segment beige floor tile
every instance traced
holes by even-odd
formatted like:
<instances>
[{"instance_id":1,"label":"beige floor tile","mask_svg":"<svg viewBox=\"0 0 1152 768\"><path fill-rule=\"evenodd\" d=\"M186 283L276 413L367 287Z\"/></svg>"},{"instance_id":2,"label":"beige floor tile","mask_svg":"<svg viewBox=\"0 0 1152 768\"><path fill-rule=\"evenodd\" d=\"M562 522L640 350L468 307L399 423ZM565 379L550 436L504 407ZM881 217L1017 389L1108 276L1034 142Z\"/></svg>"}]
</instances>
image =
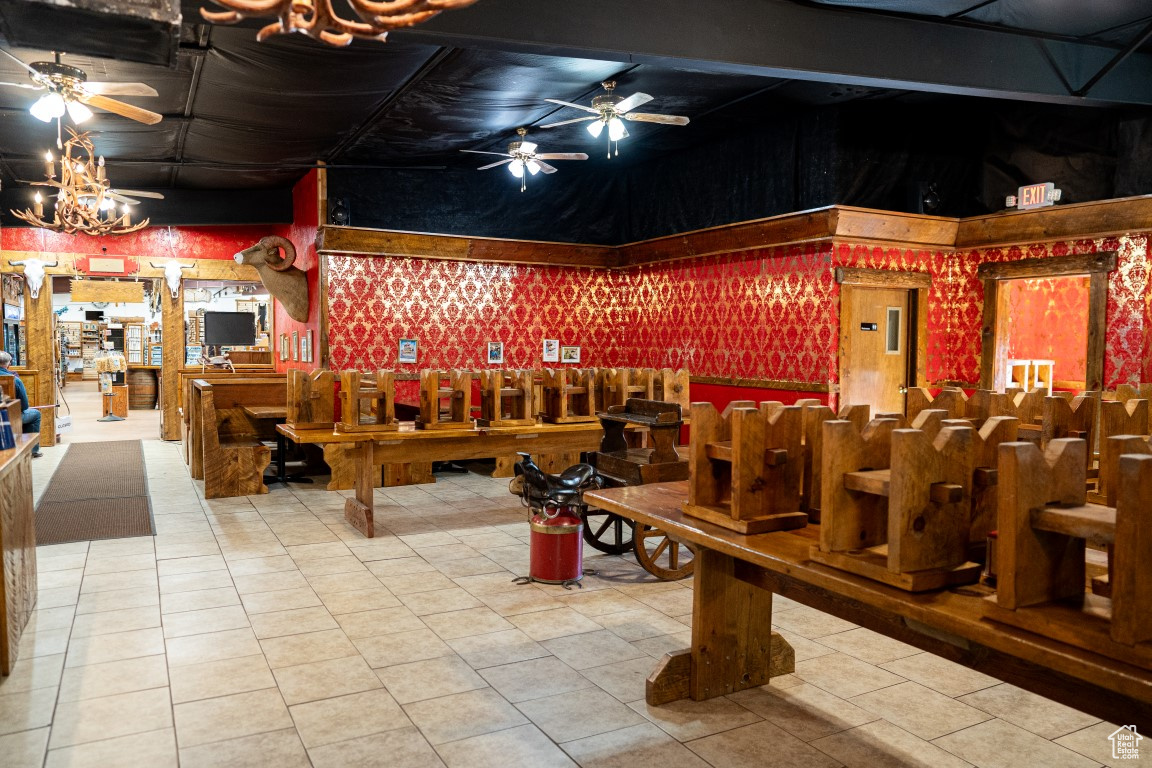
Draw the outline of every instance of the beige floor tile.
<instances>
[{"instance_id":1,"label":"beige floor tile","mask_svg":"<svg viewBox=\"0 0 1152 768\"><path fill-rule=\"evenodd\" d=\"M172 727L172 711L168 688L164 687L72 702L62 702L57 705L50 740L50 749L54 749Z\"/></svg>"},{"instance_id":2,"label":"beige floor tile","mask_svg":"<svg viewBox=\"0 0 1152 768\"><path fill-rule=\"evenodd\" d=\"M263 655L259 654L175 667L170 670L171 696L175 704L276 687L276 682Z\"/></svg>"},{"instance_id":3,"label":"beige floor tile","mask_svg":"<svg viewBox=\"0 0 1152 768\"><path fill-rule=\"evenodd\" d=\"M382 586L378 586L374 589L332 593L322 595L321 600L328 611L334 615L338 615L363 611L398 607L402 605L399 599Z\"/></svg>"},{"instance_id":4,"label":"beige floor tile","mask_svg":"<svg viewBox=\"0 0 1152 768\"><path fill-rule=\"evenodd\" d=\"M509 618L514 625L534 640L543 641L585 633L596 632L603 629L602 625L569 608L564 608L516 615Z\"/></svg>"},{"instance_id":5,"label":"beige floor tile","mask_svg":"<svg viewBox=\"0 0 1152 768\"><path fill-rule=\"evenodd\" d=\"M71 569L49 570L37 570L37 589L73 587L81 586L85 571L83 567Z\"/></svg>"},{"instance_id":6,"label":"beige floor tile","mask_svg":"<svg viewBox=\"0 0 1152 768\"><path fill-rule=\"evenodd\" d=\"M73 639L69 645L65 666L69 668L165 653L163 633L159 627L145 629L97 635Z\"/></svg>"},{"instance_id":7,"label":"beige floor tile","mask_svg":"<svg viewBox=\"0 0 1152 768\"><path fill-rule=\"evenodd\" d=\"M531 585L526 585L522 591L480 595L480 600L499 615L506 617L520 614L561 608L565 607L565 603L550 597Z\"/></svg>"},{"instance_id":8,"label":"beige floor tile","mask_svg":"<svg viewBox=\"0 0 1152 768\"><path fill-rule=\"evenodd\" d=\"M501 565L490 559L481 555L455 560L440 562L435 565L436 570L449 578L453 578L484 574L505 572L505 568Z\"/></svg>"},{"instance_id":9,"label":"beige floor tile","mask_svg":"<svg viewBox=\"0 0 1152 768\"><path fill-rule=\"evenodd\" d=\"M165 615L184 612L231 606L240 604L240 598L233 586L228 586L223 588L178 592L161 595L161 612Z\"/></svg>"},{"instance_id":10,"label":"beige floor tile","mask_svg":"<svg viewBox=\"0 0 1152 768\"><path fill-rule=\"evenodd\" d=\"M73 746L54 749L48 752L45 768L136 768L141 765L150 768L176 768L178 760L174 729L170 726L162 729L89 742Z\"/></svg>"},{"instance_id":11,"label":"beige floor tile","mask_svg":"<svg viewBox=\"0 0 1152 768\"><path fill-rule=\"evenodd\" d=\"M291 705L371 690L383 686L372 670L360 656L352 656L273 669L278 686L287 704Z\"/></svg>"},{"instance_id":12,"label":"beige floor tile","mask_svg":"<svg viewBox=\"0 0 1152 768\"><path fill-rule=\"evenodd\" d=\"M632 702L628 706L645 717L677 740L685 742L761 721L761 717L724 697L701 701L681 700L657 707L650 706L643 701Z\"/></svg>"},{"instance_id":13,"label":"beige floor tile","mask_svg":"<svg viewBox=\"0 0 1152 768\"><path fill-rule=\"evenodd\" d=\"M118 557L97 558L93 557L87 558L84 569L86 575L91 576L100 574L117 573L128 571L145 570L152 570L156 568L157 562L153 553L148 553Z\"/></svg>"},{"instance_id":14,"label":"beige floor tile","mask_svg":"<svg viewBox=\"0 0 1152 768\"><path fill-rule=\"evenodd\" d=\"M19 657L16 662L9 676L0 676L0 696L29 691L34 689L58 686L61 679L65 657L64 653L30 658Z\"/></svg>"},{"instance_id":15,"label":"beige floor tile","mask_svg":"<svg viewBox=\"0 0 1152 768\"><path fill-rule=\"evenodd\" d=\"M592 688L592 682L554 657L545 657L481 669L480 675L494 688L510 702L517 703Z\"/></svg>"},{"instance_id":16,"label":"beige floor tile","mask_svg":"<svg viewBox=\"0 0 1152 768\"><path fill-rule=\"evenodd\" d=\"M393 559L374 561L364 563L370 572L380 578L392 576L409 575L411 574L437 572L437 568L418 556L412 556Z\"/></svg>"},{"instance_id":17,"label":"beige floor tile","mask_svg":"<svg viewBox=\"0 0 1152 768\"><path fill-rule=\"evenodd\" d=\"M77 606L77 615L114 610L147 606L159 605L159 588L154 586L146 588L107 591L81 594L76 602ZM42 604L44 595L42 591L40 603ZM50 593L56 590L45 590Z\"/></svg>"},{"instance_id":18,"label":"beige floor tile","mask_svg":"<svg viewBox=\"0 0 1152 768\"><path fill-rule=\"evenodd\" d=\"M69 645L70 627L58 629L43 629L33 632L26 632L21 636L18 651L18 658L33 658L41 656L58 655L66 651Z\"/></svg>"},{"instance_id":19,"label":"beige floor tile","mask_svg":"<svg viewBox=\"0 0 1152 768\"><path fill-rule=\"evenodd\" d=\"M279 692L275 689L262 690L178 704L174 706L177 735L181 749L284 729L292 727L292 720Z\"/></svg>"},{"instance_id":20,"label":"beige floor tile","mask_svg":"<svg viewBox=\"0 0 1152 768\"><path fill-rule=\"evenodd\" d=\"M646 654L607 630L601 630L597 632L590 632L547 640L542 643L544 647L574 669L581 670L610 663L648 656Z\"/></svg>"},{"instance_id":21,"label":"beige floor tile","mask_svg":"<svg viewBox=\"0 0 1152 768\"><path fill-rule=\"evenodd\" d=\"M168 686L168 669L164 655L154 655L75 667L65 669L61 681L58 701L63 702L77 701Z\"/></svg>"},{"instance_id":22,"label":"beige floor tile","mask_svg":"<svg viewBox=\"0 0 1152 768\"><path fill-rule=\"evenodd\" d=\"M335 620L348 637L354 639L424 629L426 624L405 607L388 608L336 615Z\"/></svg>"},{"instance_id":23,"label":"beige floor tile","mask_svg":"<svg viewBox=\"0 0 1152 768\"><path fill-rule=\"evenodd\" d=\"M201 590L233 588L233 581L227 570L213 570L207 571L170 575L158 577L162 601L165 595L173 593Z\"/></svg>"},{"instance_id":24,"label":"beige floor tile","mask_svg":"<svg viewBox=\"0 0 1152 768\"><path fill-rule=\"evenodd\" d=\"M191 573L195 573L227 569L227 565L222 556L214 555L198 556L180 559L171 559L157 562L158 575L162 578L166 576L172 576Z\"/></svg>"},{"instance_id":25,"label":"beige floor tile","mask_svg":"<svg viewBox=\"0 0 1152 768\"><path fill-rule=\"evenodd\" d=\"M170 668L208 662L254 655L262 652L260 645L250 627L167 639L167 657Z\"/></svg>"},{"instance_id":26,"label":"beige floor tile","mask_svg":"<svg viewBox=\"0 0 1152 768\"><path fill-rule=\"evenodd\" d=\"M0 735L19 732L47 726L52 722L57 693L57 687L43 687L0 695Z\"/></svg>"},{"instance_id":27,"label":"beige floor tile","mask_svg":"<svg viewBox=\"0 0 1152 768\"><path fill-rule=\"evenodd\" d=\"M376 668L419 661L451 655L452 649L437 637L432 631L424 629L356 639L353 643L371 667Z\"/></svg>"},{"instance_id":28,"label":"beige floor tile","mask_svg":"<svg viewBox=\"0 0 1152 768\"><path fill-rule=\"evenodd\" d=\"M682 590L670 590L639 596L639 600L650 607L668 616L679 616L692 613L693 608L693 592L689 589Z\"/></svg>"},{"instance_id":29,"label":"beige floor tile","mask_svg":"<svg viewBox=\"0 0 1152 768\"><path fill-rule=\"evenodd\" d=\"M340 629L322 631L276 637L261 640L260 645L272 669L358 655L358 650Z\"/></svg>"},{"instance_id":30,"label":"beige floor tile","mask_svg":"<svg viewBox=\"0 0 1152 768\"><path fill-rule=\"evenodd\" d=\"M597 616L595 621L621 638L631 642L660 636L683 632L685 628L680 622L648 607L643 609L610 613ZM676 648L687 647L679 643Z\"/></svg>"},{"instance_id":31,"label":"beige floor tile","mask_svg":"<svg viewBox=\"0 0 1152 768\"><path fill-rule=\"evenodd\" d=\"M884 669L925 686L950 697L957 697L997 685L999 680L930 653L921 653L879 665Z\"/></svg>"},{"instance_id":32,"label":"beige floor tile","mask_svg":"<svg viewBox=\"0 0 1152 768\"><path fill-rule=\"evenodd\" d=\"M288 635L307 633L336 629L339 625L323 606L259 614L251 616L251 625L256 636L261 640Z\"/></svg>"},{"instance_id":33,"label":"beige floor tile","mask_svg":"<svg viewBox=\"0 0 1152 768\"><path fill-rule=\"evenodd\" d=\"M180 749L180 768L232 768L236 766L274 766L278 768L310 768L308 757L294 728L287 728L194 747Z\"/></svg>"},{"instance_id":34,"label":"beige floor tile","mask_svg":"<svg viewBox=\"0 0 1152 768\"><path fill-rule=\"evenodd\" d=\"M906 682L853 698L853 703L878 715L902 729L922 739L930 740L990 719L992 715L913 682Z\"/></svg>"},{"instance_id":35,"label":"beige floor tile","mask_svg":"<svg viewBox=\"0 0 1152 768\"><path fill-rule=\"evenodd\" d=\"M804 766L808 768L839 768L838 762L771 723L760 722L713 735L694 741L687 746L714 766L725 768L782 768L786 766Z\"/></svg>"},{"instance_id":36,"label":"beige floor tile","mask_svg":"<svg viewBox=\"0 0 1152 768\"><path fill-rule=\"evenodd\" d=\"M649 722L638 725L564 743L562 748L584 768L636 768L640 766L657 766L661 768L708 768L708 764L684 746Z\"/></svg>"},{"instance_id":37,"label":"beige floor tile","mask_svg":"<svg viewBox=\"0 0 1152 768\"><path fill-rule=\"evenodd\" d=\"M529 722L520 712L492 689L486 688L413 703L404 706L404 710L433 746L521 725Z\"/></svg>"},{"instance_id":38,"label":"beige floor tile","mask_svg":"<svg viewBox=\"0 0 1152 768\"><path fill-rule=\"evenodd\" d=\"M635 610L643 608L645 604L612 588L590 592L556 596L556 600L584 615L592 617L623 611Z\"/></svg>"},{"instance_id":39,"label":"beige floor tile","mask_svg":"<svg viewBox=\"0 0 1152 768\"><path fill-rule=\"evenodd\" d=\"M353 554L335 557L309 560L304 560L299 566L300 572L305 576L314 576L344 573L353 573L367 571L366 566L357 558Z\"/></svg>"},{"instance_id":40,"label":"beige floor tile","mask_svg":"<svg viewBox=\"0 0 1152 768\"><path fill-rule=\"evenodd\" d=\"M297 565L287 554L276 556L244 559L227 562L227 566L234 577L267 573L297 570Z\"/></svg>"},{"instance_id":41,"label":"beige floor tile","mask_svg":"<svg viewBox=\"0 0 1152 768\"><path fill-rule=\"evenodd\" d=\"M289 589L306 589L309 585L302 573L297 570L284 570L265 573L257 573L249 575L239 575L234 577L236 588L241 595L245 595Z\"/></svg>"},{"instance_id":42,"label":"beige floor tile","mask_svg":"<svg viewBox=\"0 0 1152 768\"><path fill-rule=\"evenodd\" d=\"M945 736L933 741L935 745L981 768L1018 768L1025 765L1049 768L1091 768L1099 764L1092 760L1016 726L998 719L993 719L972 727Z\"/></svg>"},{"instance_id":43,"label":"beige floor tile","mask_svg":"<svg viewBox=\"0 0 1152 768\"><path fill-rule=\"evenodd\" d=\"M518 629L470 636L449 640L448 643L454 651L467 661L474 669L479 669L547 656L551 653L543 646L530 638Z\"/></svg>"},{"instance_id":44,"label":"beige floor tile","mask_svg":"<svg viewBox=\"0 0 1152 768\"><path fill-rule=\"evenodd\" d=\"M382 589L382 585L379 579L366 569L361 571L326 574L315 574L307 576L307 582L318 594L323 595L353 591Z\"/></svg>"},{"instance_id":45,"label":"beige floor tile","mask_svg":"<svg viewBox=\"0 0 1152 768\"><path fill-rule=\"evenodd\" d=\"M457 586L452 580L438 572L417 573L380 577L381 582L395 595L405 595L428 591L449 589Z\"/></svg>"},{"instance_id":46,"label":"beige floor tile","mask_svg":"<svg viewBox=\"0 0 1152 768\"><path fill-rule=\"evenodd\" d=\"M453 578L452 581L472 594L477 596L510 592L522 591L527 587L513 583L514 575L508 571Z\"/></svg>"},{"instance_id":47,"label":"beige floor tile","mask_svg":"<svg viewBox=\"0 0 1152 768\"><path fill-rule=\"evenodd\" d=\"M803 683L787 687L769 686L751 689L732 694L729 698L802 740L809 741L879 719L879 715L837 697L813 685Z\"/></svg>"},{"instance_id":48,"label":"beige floor tile","mask_svg":"<svg viewBox=\"0 0 1152 768\"><path fill-rule=\"evenodd\" d=\"M519 707L539 728L553 740L559 743L587 737L644 723L645 718L607 693L596 687L553 695L521 703Z\"/></svg>"},{"instance_id":49,"label":"beige floor tile","mask_svg":"<svg viewBox=\"0 0 1152 768\"><path fill-rule=\"evenodd\" d=\"M204 541L194 542L176 543L156 547L156 556L158 561L166 559L178 559L199 556L207 556L220 554L221 550L215 541Z\"/></svg>"},{"instance_id":50,"label":"beige floor tile","mask_svg":"<svg viewBox=\"0 0 1152 768\"><path fill-rule=\"evenodd\" d=\"M848 768L970 768L970 764L930 743L919 738L884 720L879 720L813 741L811 745L838 761Z\"/></svg>"},{"instance_id":51,"label":"beige floor tile","mask_svg":"<svg viewBox=\"0 0 1152 768\"><path fill-rule=\"evenodd\" d=\"M254 614L276 611L281 611L322 605L320 599L311 588L302 588L247 594L242 596L242 601L245 609L250 616Z\"/></svg>"},{"instance_id":52,"label":"beige floor tile","mask_svg":"<svg viewBox=\"0 0 1152 768\"><path fill-rule=\"evenodd\" d=\"M77 616L72 624L71 638L77 638L119 632L161 627L161 614L158 606L147 606L139 608L132 608L88 614Z\"/></svg>"},{"instance_id":53,"label":"beige floor tile","mask_svg":"<svg viewBox=\"0 0 1152 768\"><path fill-rule=\"evenodd\" d=\"M241 629L249 626L249 619L242 606L235 605L224 607L170 614L163 616L163 630L165 638L175 638L212 632Z\"/></svg>"},{"instance_id":54,"label":"beige floor tile","mask_svg":"<svg viewBox=\"0 0 1152 768\"><path fill-rule=\"evenodd\" d=\"M89 558L119 557L129 555L153 553L155 548L151 537L135 537L131 538L111 539L91 542L88 549Z\"/></svg>"},{"instance_id":55,"label":"beige floor tile","mask_svg":"<svg viewBox=\"0 0 1152 768\"><path fill-rule=\"evenodd\" d=\"M37 557L37 570L38 574L54 571L63 570L84 569L87 557L86 553L80 553L64 555L49 556L41 553Z\"/></svg>"},{"instance_id":56,"label":"beige floor tile","mask_svg":"<svg viewBox=\"0 0 1152 768\"><path fill-rule=\"evenodd\" d=\"M772 618L774 625L809 639L817 639L828 635L842 633L852 629L856 626L846 621L806 606L800 606L793 609L774 614Z\"/></svg>"},{"instance_id":57,"label":"beige floor tile","mask_svg":"<svg viewBox=\"0 0 1152 768\"><path fill-rule=\"evenodd\" d=\"M834 653L829 655L796 663L795 674L802 679L842 698L846 699L903 682L902 678L881 668L840 653Z\"/></svg>"},{"instance_id":58,"label":"beige floor tile","mask_svg":"<svg viewBox=\"0 0 1152 768\"><path fill-rule=\"evenodd\" d=\"M308 751L314 768L370 768L378 763L381 755L387 755L389 768L443 768L443 763L433 749L415 727L408 726L385 732L364 736L333 744L313 748Z\"/></svg>"},{"instance_id":59,"label":"beige floor tile","mask_svg":"<svg viewBox=\"0 0 1152 768\"><path fill-rule=\"evenodd\" d=\"M145 570L137 570L85 575L81 587L81 595L92 593L119 590L144 589L157 586L157 576L154 570L147 569Z\"/></svg>"},{"instance_id":60,"label":"beige floor tile","mask_svg":"<svg viewBox=\"0 0 1152 768\"><path fill-rule=\"evenodd\" d=\"M874 665L878 665L920 653L918 649L901 642L861 627L844 632L826 636L820 638L820 644Z\"/></svg>"},{"instance_id":61,"label":"beige floor tile","mask_svg":"<svg viewBox=\"0 0 1152 768\"><path fill-rule=\"evenodd\" d=\"M309 544L286 547L288 555L298 562L311 559L318 559L351 555L352 553L346 545L340 542L330 542L328 543Z\"/></svg>"},{"instance_id":62,"label":"beige floor tile","mask_svg":"<svg viewBox=\"0 0 1152 768\"><path fill-rule=\"evenodd\" d=\"M535 768L575 768L576 764L558 747L535 727L530 724L476 736L440 745L438 751L449 768L505 768L509 766L531 766Z\"/></svg>"},{"instance_id":63,"label":"beige floor tile","mask_svg":"<svg viewBox=\"0 0 1152 768\"><path fill-rule=\"evenodd\" d=\"M514 625L488 608L481 607L422 616L424 623L442 638L446 640L478 634L497 632L515 629Z\"/></svg>"},{"instance_id":64,"label":"beige floor tile","mask_svg":"<svg viewBox=\"0 0 1152 768\"><path fill-rule=\"evenodd\" d=\"M384 688L292 706L291 713L303 743L309 750L326 745L411 726L412 722Z\"/></svg>"},{"instance_id":65,"label":"beige floor tile","mask_svg":"<svg viewBox=\"0 0 1152 768\"><path fill-rule=\"evenodd\" d=\"M66 587L61 588L38 590L37 608L42 610L50 608L77 605L79 596L79 587ZM156 602L158 605L158 596Z\"/></svg>"},{"instance_id":66,"label":"beige floor tile","mask_svg":"<svg viewBox=\"0 0 1152 768\"><path fill-rule=\"evenodd\" d=\"M645 698L647 677L653 672L657 664L657 660L645 655L638 658L581 670L581 675L622 702L631 703Z\"/></svg>"},{"instance_id":67,"label":"beige floor tile","mask_svg":"<svg viewBox=\"0 0 1152 768\"><path fill-rule=\"evenodd\" d=\"M43 765L49 737L49 727L44 727L0 736L0 768L21 768L38 767Z\"/></svg>"},{"instance_id":68,"label":"beige floor tile","mask_svg":"<svg viewBox=\"0 0 1152 768\"><path fill-rule=\"evenodd\" d=\"M454 655L404 664L390 666L378 670L377 674L397 702L403 704L486 687L487 683L460 658Z\"/></svg>"},{"instance_id":69,"label":"beige floor tile","mask_svg":"<svg viewBox=\"0 0 1152 768\"><path fill-rule=\"evenodd\" d=\"M33 611L25 627L25 632L34 632L42 630L67 628L74 626L75 606L65 606Z\"/></svg>"},{"instance_id":70,"label":"beige floor tile","mask_svg":"<svg viewBox=\"0 0 1152 768\"><path fill-rule=\"evenodd\" d=\"M1066 735L1054 740L1058 744L1074 751L1110 768L1125 768L1125 766L1140 765L1148 761L1144 753L1148 748L1141 746L1141 756L1145 760L1134 760L1124 757L1113 757L1112 746L1109 736L1120 727L1113 723L1101 722L1100 723Z\"/></svg>"},{"instance_id":71,"label":"beige floor tile","mask_svg":"<svg viewBox=\"0 0 1152 768\"><path fill-rule=\"evenodd\" d=\"M1055 739L1098 723L1099 719L1075 710L1009 684L1001 684L961 697L959 701L1048 739Z\"/></svg>"}]
</instances>

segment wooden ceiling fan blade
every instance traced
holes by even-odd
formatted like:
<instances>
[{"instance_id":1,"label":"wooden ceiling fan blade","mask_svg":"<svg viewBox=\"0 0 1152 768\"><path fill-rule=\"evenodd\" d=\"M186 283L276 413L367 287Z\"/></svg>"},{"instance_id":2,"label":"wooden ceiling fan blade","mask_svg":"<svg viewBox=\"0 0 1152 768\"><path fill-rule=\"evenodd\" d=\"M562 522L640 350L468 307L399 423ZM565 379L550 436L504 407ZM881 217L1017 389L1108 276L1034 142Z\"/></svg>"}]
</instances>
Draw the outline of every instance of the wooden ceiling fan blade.
<instances>
[{"instance_id":1,"label":"wooden ceiling fan blade","mask_svg":"<svg viewBox=\"0 0 1152 768\"><path fill-rule=\"evenodd\" d=\"M17 63L31 74L38 77L41 74L24 62L12 54L0 47L0 52Z\"/></svg>"},{"instance_id":2,"label":"wooden ceiling fan blade","mask_svg":"<svg viewBox=\"0 0 1152 768\"><path fill-rule=\"evenodd\" d=\"M140 201L120 194L114 191L110 191L106 194L112 199L118 202L131 205L139 205Z\"/></svg>"},{"instance_id":3,"label":"wooden ceiling fan blade","mask_svg":"<svg viewBox=\"0 0 1152 768\"><path fill-rule=\"evenodd\" d=\"M45 87L36 85L8 82L0 82L0 86L5 86L31 90L43 90Z\"/></svg>"},{"instance_id":4,"label":"wooden ceiling fan blade","mask_svg":"<svg viewBox=\"0 0 1152 768\"><path fill-rule=\"evenodd\" d=\"M584 153L540 153L535 155L536 160L588 160L588 155Z\"/></svg>"},{"instance_id":5,"label":"wooden ceiling fan blade","mask_svg":"<svg viewBox=\"0 0 1152 768\"><path fill-rule=\"evenodd\" d=\"M590 121L599 119L599 115L593 116L583 117L561 121L538 126L540 128L551 128L574 123Z\"/></svg>"},{"instance_id":6,"label":"wooden ceiling fan blade","mask_svg":"<svg viewBox=\"0 0 1152 768\"><path fill-rule=\"evenodd\" d=\"M79 95L79 100L91 106L149 125L154 125L160 122L163 118L160 114L113 99L96 94L83 93Z\"/></svg>"},{"instance_id":7,"label":"wooden ceiling fan blade","mask_svg":"<svg viewBox=\"0 0 1152 768\"><path fill-rule=\"evenodd\" d=\"M633 121L648 122L669 125L677 125L681 126L689 124L689 118L683 116L640 113L624 114L625 119Z\"/></svg>"},{"instance_id":8,"label":"wooden ceiling fan blade","mask_svg":"<svg viewBox=\"0 0 1152 768\"><path fill-rule=\"evenodd\" d=\"M115 188L109 191L118 194L153 199L164 200L164 195L160 193L138 190Z\"/></svg>"},{"instance_id":9,"label":"wooden ceiling fan blade","mask_svg":"<svg viewBox=\"0 0 1152 768\"><path fill-rule=\"evenodd\" d=\"M541 171L547 174L555 173L557 169L545 162L540 161L538 157L536 158L540 171Z\"/></svg>"},{"instance_id":10,"label":"wooden ceiling fan blade","mask_svg":"<svg viewBox=\"0 0 1152 768\"><path fill-rule=\"evenodd\" d=\"M626 98L614 106L614 110L619 114L624 114L648 102L652 101L654 97L646 93L638 92Z\"/></svg>"},{"instance_id":11,"label":"wooden ceiling fan blade","mask_svg":"<svg viewBox=\"0 0 1152 768\"><path fill-rule=\"evenodd\" d=\"M85 93L109 96L134 96L157 97L158 93L155 89L145 83L137 82L114 82L88 81L82 84L81 88Z\"/></svg>"},{"instance_id":12,"label":"wooden ceiling fan blade","mask_svg":"<svg viewBox=\"0 0 1152 768\"><path fill-rule=\"evenodd\" d=\"M546 98L545 101L563 106L571 107L577 109L599 115L599 110L592 107L555 99Z\"/></svg>"},{"instance_id":13,"label":"wooden ceiling fan blade","mask_svg":"<svg viewBox=\"0 0 1152 768\"><path fill-rule=\"evenodd\" d=\"M499 161L483 166L479 167L478 170L485 170L503 165L512 162L514 158L508 158L503 160Z\"/></svg>"},{"instance_id":14,"label":"wooden ceiling fan blade","mask_svg":"<svg viewBox=\"0 0 1152 768\"><path fill-rule=\"evenodd\" d=\"M493 155L500 156L507 156L507 152L500 152L480 151L474 150L462 149L461 152L477 154Z\"/></svg>"}]
</instances>

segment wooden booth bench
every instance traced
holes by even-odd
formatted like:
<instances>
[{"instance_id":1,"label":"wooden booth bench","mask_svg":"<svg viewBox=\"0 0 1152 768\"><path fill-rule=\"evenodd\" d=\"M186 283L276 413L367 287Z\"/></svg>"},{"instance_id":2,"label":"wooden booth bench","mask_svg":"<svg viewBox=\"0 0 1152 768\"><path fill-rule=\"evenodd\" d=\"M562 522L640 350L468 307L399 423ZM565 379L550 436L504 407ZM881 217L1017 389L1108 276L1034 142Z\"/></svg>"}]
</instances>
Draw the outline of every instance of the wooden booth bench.
<instances>
[{"instance_id":1,"label":"wooden booth bench","mask_svg":"<svg viewBox=\"0 0 1152 768\"><path fill-rule=\"evenodd\" d=\"M271 459L271 450L260 441L276 437L274 433L265 434L261 429L260 421L252 418L245 410L254 406L286 406L286 389L282 378L258 379L235 377L225 381L192 380L189 405L192 415L189 438L192 458L191 471L193 479L204 479L205 498L211 499L268 493L263 477Z\"/></svg>"},{"instance_id":2,"label":"wooden booth bench","mask_svg":"<svg viewBox=\"0 0 1152 768\"><path fill-rule=\"evenodd\" d=\"M199 442L193 439L193 423L199 423L198 408L193 407L193 383L197 380L212 382L244 381L248 380L265 382L276 381L283 387L286 380L286 375L264 368L255 371L241 370L234 372L212 369L201 371L196 367L179 371L178 395L181 435L185 462L191 467L194 463L199 464L201 452L198 447L194 451L194 446L199 446ZM283 405L283 399L278 403Z\"/></svg>"}]
</instances>

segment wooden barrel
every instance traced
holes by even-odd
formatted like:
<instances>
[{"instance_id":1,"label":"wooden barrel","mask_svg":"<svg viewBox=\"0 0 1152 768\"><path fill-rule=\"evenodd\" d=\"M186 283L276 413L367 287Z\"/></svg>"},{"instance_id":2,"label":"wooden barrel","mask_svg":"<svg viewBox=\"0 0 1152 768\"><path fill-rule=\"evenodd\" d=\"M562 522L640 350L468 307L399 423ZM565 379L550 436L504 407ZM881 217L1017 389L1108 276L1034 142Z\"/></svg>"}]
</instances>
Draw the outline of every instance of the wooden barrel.
<instances>
[{"instance_id":1,"label":"wooden barrel","mask_svg":"<svg viewBox=\"0 0 1152 768\"><path fill-rule=\"evenodd\" d=\"M129 369L127 376L129 409L136 410L152 409L156 406L157 390L156 371L149 369Z\"/></svg>"}]
</instances>

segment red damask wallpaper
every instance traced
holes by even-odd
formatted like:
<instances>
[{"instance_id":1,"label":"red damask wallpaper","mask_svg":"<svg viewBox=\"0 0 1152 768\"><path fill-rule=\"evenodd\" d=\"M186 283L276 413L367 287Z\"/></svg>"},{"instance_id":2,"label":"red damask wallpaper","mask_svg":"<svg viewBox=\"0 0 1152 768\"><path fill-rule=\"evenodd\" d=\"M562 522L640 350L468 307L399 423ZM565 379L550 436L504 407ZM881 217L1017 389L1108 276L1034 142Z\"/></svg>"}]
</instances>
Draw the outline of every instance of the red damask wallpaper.
<instances>
[{"instance_id":1,"label":"red damask wallpaper","mask_svg":"<svg viewBox=\"0 0 1152 768\"><path fill-rule=\"evenodd\" d=\"M1086 376L1086 340L1088 317L1089 277L1074 277L1025 279L1004 281L1000 289L1001 302L997 315L1006 332L1006 358L1011 359L1050 359L1055 361L1054 379L1063 382L1079 382L1082 389Z\"/></svg>"},{"instance_id":2,"label":"red damask wallpaper","mask_svg":"<svg viewBox=\"0 0 1152 768\"><path fill-rule=\"evenodd\" d=\"M319 326L320 305L318 260L315 243L319 222L318 199L318 172L314 170L301 179L293 188L293 214L294 223L283 232L275 231L271 226L263 234L282 234L294 244L297 254L294 265L305 271L308 284L309 298L309 314L307 322L301 323L290 317L276 301L274 319L275 338L273 342L273 359L278 371L294 368L310 371L321 366ZM297 333L299 339L304 339L308 330L313 332L312 362L287 360L281 363L279 352L281 334L287 334L290 344L293 332ZM253 245L259 238L244 246Z\"/></svg>"}]
</instances>

